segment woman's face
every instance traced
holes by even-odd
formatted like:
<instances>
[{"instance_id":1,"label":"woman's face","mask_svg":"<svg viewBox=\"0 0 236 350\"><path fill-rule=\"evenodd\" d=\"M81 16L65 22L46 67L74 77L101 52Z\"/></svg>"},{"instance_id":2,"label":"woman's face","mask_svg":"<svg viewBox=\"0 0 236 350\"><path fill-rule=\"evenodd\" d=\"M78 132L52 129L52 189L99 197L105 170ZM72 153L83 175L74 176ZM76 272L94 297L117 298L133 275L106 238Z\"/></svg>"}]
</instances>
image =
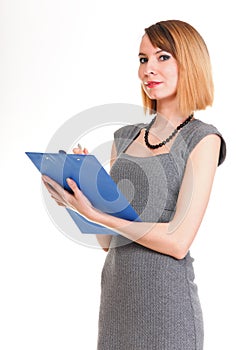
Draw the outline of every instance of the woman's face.
<instances>
[{"instance_id":1,"label":"woman's face","mask_svg":"<svg viewBox=\"0 0 236 350\"><path fill-rule=\"evenodd\" d=\"M159 101L167 99L168 101L176 98L177 85L178 79L178 68L177 63L174 57L169 53L158 48L153 46L148 37L146 33L142 39L140 47L139 60L140 58L140 65L138 73L140 79L144 90L150 99L154 99Z\"/></svg>"}]
</instances>

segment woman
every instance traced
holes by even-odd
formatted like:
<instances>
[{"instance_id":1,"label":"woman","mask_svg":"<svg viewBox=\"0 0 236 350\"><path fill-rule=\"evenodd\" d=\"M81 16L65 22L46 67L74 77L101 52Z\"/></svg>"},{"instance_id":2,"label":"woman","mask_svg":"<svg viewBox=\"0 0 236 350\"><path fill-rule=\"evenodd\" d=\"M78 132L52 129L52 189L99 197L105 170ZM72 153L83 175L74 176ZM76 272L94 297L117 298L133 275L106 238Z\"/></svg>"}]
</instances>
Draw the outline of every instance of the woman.
<instances>
[{"instance_id":1,"label":"woman","mask_svg":"<svg viewBox=\"0 0 236 350\"><path fill-rule=\"evenodd\" d=\"M43 177L46 186L58 204L73 208L83 215L89 220L103 225L119 233L116 237L96 235L102 247L108 252L102 273L102 285L99 323L98 350L203 350L203 325L201 308L195 283L191 257L189 250L199 228L207 206L217 166L224 161L226 150L225 143L219 131L213 126L194 118L194 111L204 109L213 103L213 87L210 62L207 48L202 38L194 28L185 22L173 20L159 22L147 28L141 42L139 56L140 63L139 72L145 109L156 114L151 123L125 126L115 132L111 166L111 174L140 216L142 222L131 222L105 214L95 209L72 180L68 178L68 183L75 195L70 194L49 178ZM84 152L79 149L74 149L75 153Z\"/></svg>"}]
</instances>

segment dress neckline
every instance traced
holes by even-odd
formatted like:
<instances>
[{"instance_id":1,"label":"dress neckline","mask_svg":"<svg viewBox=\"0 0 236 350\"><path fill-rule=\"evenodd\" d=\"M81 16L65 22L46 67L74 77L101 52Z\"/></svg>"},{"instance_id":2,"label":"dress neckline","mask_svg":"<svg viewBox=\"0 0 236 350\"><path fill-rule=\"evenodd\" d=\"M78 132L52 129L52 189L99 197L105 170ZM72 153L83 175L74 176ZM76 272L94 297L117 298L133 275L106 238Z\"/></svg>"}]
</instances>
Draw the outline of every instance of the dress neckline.
<instances>
[{"instance_id":1,"label":"dress neckline","mask_svg":"<svg viewBox=\"0 0 236 350\"><path fill-rule=\"evenodd\" d=\"M185 128L180 129L169 150L169 152L161 153L150 156L144 156L144 157L132 155L126 152L127 149L131 144L139 135L143 129L144 129L149 125L147 124L143 124L145 125L138 130L130 141L130 142L126 147L124 151L122 151L120 155L126 156L130 158L143 159L147 159L154 158L162 156L169 156L172 152L175 145L177 144L185 129ZM199 120L195 118L187 125L189 126L193 124L194 122L199 121Z\"/></svg>"}]
</instances>

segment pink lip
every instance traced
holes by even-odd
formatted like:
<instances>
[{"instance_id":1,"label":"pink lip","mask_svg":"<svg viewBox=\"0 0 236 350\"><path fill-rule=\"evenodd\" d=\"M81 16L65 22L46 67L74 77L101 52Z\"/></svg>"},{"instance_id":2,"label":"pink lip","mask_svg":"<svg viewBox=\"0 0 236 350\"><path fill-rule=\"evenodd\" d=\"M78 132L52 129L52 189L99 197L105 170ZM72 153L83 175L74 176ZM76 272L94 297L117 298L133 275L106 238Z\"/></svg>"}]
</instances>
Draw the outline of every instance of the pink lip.
<instances>
[{"instance_id":1,"label":"pink lip","mask_svg":"<svg viewBox=\"0 0 236 350\"><path fill-rule=\"evenodd\" d=\"M161 84L162 84L162 82L150 81L149 81L145 83L145 86L149 88L153 88Z\"/></svg>"}]
</instances>

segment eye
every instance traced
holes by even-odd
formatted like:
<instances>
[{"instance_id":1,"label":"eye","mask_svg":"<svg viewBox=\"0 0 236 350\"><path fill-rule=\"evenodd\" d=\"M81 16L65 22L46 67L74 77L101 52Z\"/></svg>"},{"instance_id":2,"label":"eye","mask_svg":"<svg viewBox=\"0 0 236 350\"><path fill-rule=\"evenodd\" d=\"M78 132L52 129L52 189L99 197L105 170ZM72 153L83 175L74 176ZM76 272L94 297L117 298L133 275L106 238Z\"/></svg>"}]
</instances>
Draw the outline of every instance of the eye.
<instances>
[{"instance_id":1,"label":"eye","mask_svg":"<svg viewBox=\"0 0 236 350\"><path fill-rule=\"evenodd\" d=\"M140 64L144 64L144 63L148 62L148 59L144 57L142 57L139 59L140 63Z\"/></svg>"},{"instance_id":2,"label":"eye","mask_svg":"<svg viewBox=\"0 0 236 350\"><path fill-rule=\"evenodd\" d=\"M159 58L160 61L165 61L170 59L172 57L169 55L166 54L159 56Z\"/></svg>"}]
</instances>

